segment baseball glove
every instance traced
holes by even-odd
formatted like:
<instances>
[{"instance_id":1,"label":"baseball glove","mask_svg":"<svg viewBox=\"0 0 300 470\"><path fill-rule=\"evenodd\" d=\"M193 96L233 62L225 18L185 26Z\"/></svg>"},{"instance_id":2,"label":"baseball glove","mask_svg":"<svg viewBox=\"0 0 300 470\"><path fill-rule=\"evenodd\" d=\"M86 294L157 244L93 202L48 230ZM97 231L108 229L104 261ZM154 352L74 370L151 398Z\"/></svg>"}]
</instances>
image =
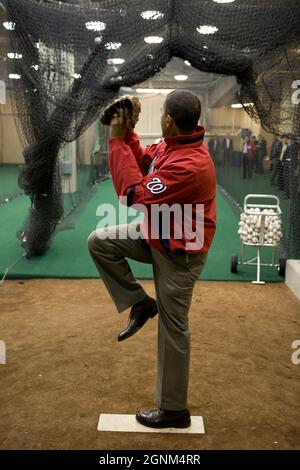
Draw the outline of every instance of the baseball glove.
<instances>
[{"instance_id":1,"label":"baseball glove","mask_svg":"<svg viewBox=\"0 0 300 470\"><path fill-rule=\"evenodd\" d=\"M124 96L124 97L118 99L106 108L101 115L100 119L103 125L109 126L114 115L118 114L119 111L122 110L124 111L124 118L131 121L130 123L132 128L134 128L139 119L139 115L141 111L141 105L139 99L135 97Z\"/></svg>"}]
</instances>

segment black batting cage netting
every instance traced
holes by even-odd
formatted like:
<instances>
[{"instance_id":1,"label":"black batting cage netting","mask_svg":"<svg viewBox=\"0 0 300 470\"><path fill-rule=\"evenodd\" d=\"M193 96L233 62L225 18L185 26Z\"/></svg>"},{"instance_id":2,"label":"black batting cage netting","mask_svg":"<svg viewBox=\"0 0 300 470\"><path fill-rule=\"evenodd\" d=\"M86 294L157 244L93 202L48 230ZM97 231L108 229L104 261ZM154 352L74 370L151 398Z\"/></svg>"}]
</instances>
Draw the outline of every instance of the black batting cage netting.
<instances>
[{"instance_id":1,"label":"black batting cage netting","mask_svg":"<svg viewBox=\"0 0 300 470\"><path fill-rule=\"evenodd\" d=\"M67 143L75 141L98 117L101 110L117 96L121 87L130 87L151 77L163 69L173 56L188 60L194 68L204 72L235 76L239 85L238 99L252 118L258 121L265 130L281 138L286 133L289 139L289 158L281 159L281 150L270 174L275 186L286 190L286 219L283 242L285 251L289 257L300 257L300 95L300 2L296 0L149 0L58 1L4 0L8 22L14 23L9 33L12 50L21 55L23 59L10 61L10 73L19 75L21 80L13 80L13 103L19 131L25 148L24 153L25 165L20 175L19 184L32 201L30 212L22 233L22 243L29 257L43 253L47 250L63 211L61 173L59 154ZM223 175L224 187L236 199L233 181ZM256 193L254 179L251 193Z\"/></svg>"}]
</instances>

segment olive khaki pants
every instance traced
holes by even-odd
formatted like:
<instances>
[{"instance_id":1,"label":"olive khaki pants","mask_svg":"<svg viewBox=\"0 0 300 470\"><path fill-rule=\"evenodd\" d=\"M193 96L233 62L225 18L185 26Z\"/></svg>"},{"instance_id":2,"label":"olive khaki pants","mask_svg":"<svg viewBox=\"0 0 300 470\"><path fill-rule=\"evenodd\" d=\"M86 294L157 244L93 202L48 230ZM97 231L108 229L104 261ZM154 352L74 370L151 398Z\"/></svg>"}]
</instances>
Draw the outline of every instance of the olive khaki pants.
<instances>
[{"instance_id":1,"label":"olive khaki pants","mask_svg":"<svg viewBox=\"0 0 300 470\"><path fill-rule=\"evenodd\" d=\"M157 375L155 402L158 407L165 410L182 410L187 408L190 352L190 334L188 316L194 286L206 262L207 253L189 254L183 252L171 253L163 253L150 247L141 235L138 239L129 238L128 233L132 228L135 233L140 226L131 224L103 229L92 232L88 239L89 251L110 295L117 308L118 312L122 312L145 298L147 294L134 277L126 258L153 265L153 270L158 310L158 352Z\"/></svg>"}]
</instances>

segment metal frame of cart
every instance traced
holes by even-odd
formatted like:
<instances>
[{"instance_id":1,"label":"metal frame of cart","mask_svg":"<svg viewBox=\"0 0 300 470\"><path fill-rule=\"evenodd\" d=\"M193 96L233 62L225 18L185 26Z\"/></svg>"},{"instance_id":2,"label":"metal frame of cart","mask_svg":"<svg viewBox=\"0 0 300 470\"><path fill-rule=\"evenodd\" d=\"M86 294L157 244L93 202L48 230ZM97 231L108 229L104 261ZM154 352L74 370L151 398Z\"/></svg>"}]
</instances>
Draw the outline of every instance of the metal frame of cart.
<instances>
[{"instance_id":1,"label":"metal frame of cart","mask_svg":"<svg viewBox=\"0 0 300 470\"><path fill-rule=\"evenodd\" d=\"M261 218L259 241L258 243L244 242L246 241L241 240L241 260L239 263L237 255L233 255L231 259L231 272L236 273L238 264L243 265L248 265L257 266L257 276L256 281L251 281L255 284L265 284L265 281L261 281L260 277L261 273L261 266L273 267L277 267L279 275L283 276L285 275L286 257L282 256L276 265L275 261L277 253L278 242L271 244L265 243L264 239L265 217L275 217L282 214L279 203L279 197L272 195L248 194L244 200L244 212L248 215L255 215L249 209L258 208L261 210L268 209L273 209L275 214L264 214L260 213L258 214ZM272 248L272 259L271 263L262 263L261 258L261 248L265 247L269 247ZM257 249L257 256L248 260L245 259L244 245L251 246L255 246ZM274 200L274 204L252 203L248 201L255 198L257 200L262 199Z\"/></svg>"}]
</instances>

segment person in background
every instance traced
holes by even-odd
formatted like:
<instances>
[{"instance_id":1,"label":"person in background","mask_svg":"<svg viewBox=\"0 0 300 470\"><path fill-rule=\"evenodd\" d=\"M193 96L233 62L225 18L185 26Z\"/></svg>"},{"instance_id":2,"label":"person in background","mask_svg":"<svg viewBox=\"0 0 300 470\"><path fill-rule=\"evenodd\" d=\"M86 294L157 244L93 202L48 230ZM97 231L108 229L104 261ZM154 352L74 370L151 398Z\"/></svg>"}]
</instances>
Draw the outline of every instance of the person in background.
<instances>
[{"instance_id":1,"label":"person in background","mask_svg":"<svg viewBox=\"0 0 300 470\"><path fill-rule=\"evenodd\" d=\"M253 163L255 156L256 147L254 139L251 136L251 131L249 131L249 135L245 139L243 143L242 149L243 157L243 179L247 179L245 178L251 179L252 175Z\"/></svg>"},{"instance_id":2,"label":"person in background","mask_svg":"<svg viewBox=\"0 0 300 470\"><path fill-rule=\"evenodd\" d=\"M258 141L255 135L252 135L251 139L253 143L253 148L254 154L253 158L252 171L256 168L257 164L257 160L258 154L257 155L258 145Z\"/></svg>"},{"instance_id":3,"label":"person in background","mask_svg":"<svg viewBox=\"0 0 300 470\"><path fill-rule=\"evenodd\" d=\"M256 168L256 172L260 174L263 174L264 172L263 162L267 155L267 143L265 139L262 135L259 135L259 137L257 147L257 153Z\"/></svg>"},{"instance_id":4,"label":"person in background","mask_svg":"<svg viewBox=\"0 0 300 470\"><path fill-rule=\"evenodd\" d=\"M287 148L284 154L283 159L283 177L282 188L285 192L287 198L289 199L290 197L291 171L291 165L293 157L295 150L295 146L293 142L292 136L290 133L288 136L288 141Z\"/></svg>"},{"instance_id":5,"label":"person in background","mask_svg":"<svg viewBox=\"0 0 300 470\"><path fill-rule=\"evenodd\" d=\"M279 189L284 189L283 180L283 164L284 156L288 146L289 140L288 136L286 135L287 134L283 135L282 140L276 149L276 155L274 152L274 156L272 170L271 185L278 186Z\"/></svg>"},{"instance_id":6,"label":"person in background","mask_svg":"<svg viewBox=\"0 0 300 470\"><path fill-rule=\"evenodd\" d=\"M281 147L282 144L280 140L276 135L275 137L272 144L270 156L270 170L272 175L274 170L274 165L277 160L279 155L280 155Z\"/></svg>"},{"instance_id":7,"label":"person in background","mask_svg":"<svg viewBox=\"0 0 300 470\"><path fill-rule=\"evenodd\" d=\"M232 158L233 148L233 144L232 140L229 135L228 133L226 137L226 138L223 139L223 165L227 165L226 166L230 165Z\"/></svg>"},{"instance_id":8,"label":"person in background","mask_svg":"<svg viewBox=\"0 0 300 470\"><path fill-rule=\"evenodd\" d=\"M215 136L209 141L208 145L210 154L215 164L216 165L220 165L220 144L219 139Z\"/></svg>"}]
</instances>

